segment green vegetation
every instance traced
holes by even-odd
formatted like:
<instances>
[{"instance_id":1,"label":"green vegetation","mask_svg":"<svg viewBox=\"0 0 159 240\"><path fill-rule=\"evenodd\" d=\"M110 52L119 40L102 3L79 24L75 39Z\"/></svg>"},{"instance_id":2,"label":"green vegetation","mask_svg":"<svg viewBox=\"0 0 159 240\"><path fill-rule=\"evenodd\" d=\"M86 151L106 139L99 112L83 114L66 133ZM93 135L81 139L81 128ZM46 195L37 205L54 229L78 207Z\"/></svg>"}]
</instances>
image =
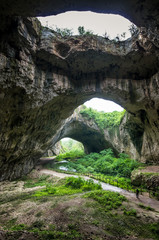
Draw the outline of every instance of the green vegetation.
<instances>
[{"instance_id":1,"label":"green vegetation","mask_svg":"<svg viewBox=\"0 0 159 240\"><path fill-rule=\"evenodd\" d=\"M84 155L84 156L78 159L74 155L69 158L66 158L70 161L64 164L69 170L74 169L79 173L90 173L94 174L99 173L106 175L110 175L113 176L130 178L131 174L132 171L141 165L136 161L129 158L128 155L124 154L123 153L119 155L119 158L116 158L113 153L111 149L106 149L108 150L104 150L99 153L92 153L88 155ZM62 159L62 155L60 155L61 160Z\"/></svg>"},{"instance_id":2,"label":"green vegetation","mask_svg":"<svg viewBox=\"0 0 159 240\"><path fill-rule=\"evenodd\" d=\"M123 201L126 201L126 198L118 193L107 191L101 190L97 190L95 191L91 191L91 192L84 195L84 197L88 198L92 198L93 199L99 203L100 203L101 206L104 207L105 211L107 211L111 210L116 209L120 206L121 206Z\"/></svg>"},{"instance_id":3,"label":"green vegetation","mask_svg":"<svg viewBox=\"0 0 159 240\"><path fill-rule=\"evenodd\" d=\"M85 26L80 26L79 25L78 30L79 35L85 36L87 35L90 36L88 35L93 35L93 31L89 30L85 30L84 27Z\"/></svg>"},{"instance_id":4,"label":"green vegetation","mask_svg":"<svg viewBox=\"0 0 159 240\"><path fill-rule=\"evenodd\" d=\"M122 177L112 176L101 174L88 174L90 177L105 183L107 183L121 188L124 189L132 191L136 191L135 190L132 184L131 183L131 179Z\"/></svg>"},{"instance_id":5,"label":"green vegetation","mask_svg":"<svg viewBox=\"0 0 159 240\"><path fill-rule=\"evenodd\" d=\"M72 177L70 177L66 179L66 183L65 186L70 187L74 189L82 189L84 191L88 191L102 189L101 185L100 183L96 184L98 183L93 183L95 182L91 179L87 180L82 179L84 178L78 177L79 178Z\"/></svg>"},{"instance_id":6,"label":"green vegetation","mask_svg":"<svg viewBox=\"0 0 159 240\"><path fill-rule=\"evenodd\" d=\"M64 159L72 159L72 160L74 159L83 157L85 155L84 151L84 147L82 143L79 142L72 139L68 139L67 141L63 141L63 140L60 141L61 145L61 149L60 153L56 158L56 160L60 161Z\"/></svg>"},{"instance_id":7,"label":"green vegetation","mask_svg":"<svg viewBox=\"0 0 159 240\"><path fill-rule=\"evenodd\" d=\"M77 178L73 177L68 177L70 178L66 178L65 183L61 185L54 185L50 183L47 183L45 188L41 190L36 191L33 195L34 197L38 197L39 198L45 196L51 196L53 195L58 196L69 195L83 192L84 191L89 191L94 190L101 189L101 185L93 182L93 180L85 180L82 178L81 177Z\"/></svg>"},{"instance_id":8,"label":"green vegetation","mask_svg":"<svg viewBox=\"0 0 159 240\"><path fill-rule=\"evenodd\" d=\"M56 160L60 160L58 161L65 159L73 159L71 160L83 157L85 155L84 151L79 149L80 150L73 149L70 151L68 151L64 153L59 154L56 158Z\"/></svg>"},{"instance_id":9,"label":"green vegetation","mask_svg":"<svg viewBox=\"0 0 159 240\"><path fill-rule=\"evenodd\" d=\"M96 240L103 239L107 239L111 236L112 239L130 239L135 237L137 239L151 239L158 240L159 228L158 222L148 222L148 224L143 211L143 218L142 215L142 208L138 216L138 210L134 209L130 202L123 196L117 193L101 190L101 185L92 183L92 180L87 181L81 178L70 177L65 179L59 179L47 176L45 182L46 188L41 190L48 194L44 196L32 196L40 191L36 191L33 195L30 188L30 193L26 199L19 198L19 195L15 198L9 201L9 205L7 204L8 198L6 200L1 206L1 214L3 214L0 220L1 230L4 235L4 239L29 239L50 240L54 239L59 240L71 240L75 239L77 240L92 239ZM38 177L35 173L30 180L28 176L25 180L25 183L29 182L41 184L40 178L44 181L44 177ZM72 195L69 195L70 191L72 191ZM64 188L66 192L64 194L63 190ZM86 193L85 191L91 191ZM57 194L59 190L59 195Z\"/></svg>"},{"instance_id":10,"label":"green vegetation","mask_svg":"<svg viewBox=\"0 0 159 240\"><path fill-rule=\"evenodd\" d=\"M84 152L84 148L83 144L77 141L70 138L67 138L67 141L66 139L62 139L60 142L62 151L59 153L70 152L71 150L76 151L80 151Z\"/></svg>"},{"instance_id":11,"label":"green vegetation","mask_svg":"<svg viewBox=\"0 0 159 240\"><path fill-rule=\"evenodd\" d=\"M83 107L80 112L81 115L88 120L93 120L98 126L101 130L108 128L112 128L120 125L121 121L123 118L126 111L124 110L121 112L116 111L109 113L102 112L98 112L98 111L91 108L87 108L87 107L83 105Z\"/></svg>"},{"instance_id":12,"label":"green vegetation","mask_svg":"<svg viewBox=\"0 0 159 240\"><path fill-rule=\"evenodd\" d=\"M129 209L131 210L126 210L128 211L124 210L124 214L130 216L136 216L137 214L137 213L136 209Z\"/></svg>"},{"instance_id":13,"label":"green vegetation","mask_svg":"<svg viewBox=\"0 0 159 240\"><path fill-rule=\"evenodd\" d=\"M142 204L137 205L141 208L142 208L149 211L154 211L154 208L150 207L151 206L146 206Z\"/></svg>"},{"instance_id":14,"label":"green vegetation","mask_svg":"<svg viewBox=\"0 0 159 240\"><path fill-rule=\"evenodd\" d=\"M78 154L76 157L76 151L72 152L69 152L65 154L61 154L56 158L59 160L67 159L67 161L51 165L52 164L48 164L48 169L53 169L57 171L76 174L82 174L103 182L122 188L128 190L134 191L134 187L132 186L130 177L132 171L142 165L138 162L129 158L128 155L124 154L125 153L119 154L118 158L114 156L114 155L111 149L106 149L108 150L104 150L99 153L92 153L88 155L84 155L80 159ZM60 170L60 167L64 167L64 170Z\"/></svg>"},{"instance_id":15,"label":"green vegetation","mask_svg":"<svg viewBox=\"0 0 159 240\"><path fill-rule=\"evenodd\" d=\"M64 28L58 28L57 25L55 29L53 29L53 30L62 37L66 37L74 35L73 34L73 30L72 29Z\"/></svg>"},{"instance_id":16,"label":"green vegetation","mask_svg":"<svg viewBox=\"0 0 159 240\"><path fill-rule=\"evenodd\" d=\"M46 181L49 177L49 175L41 175L39 178L35 179L34 180L29 178L30 179L24 178L23 178L25 181L24 187L27 188L32 188L38 186L45 186L46 185Z\"/></svg>"}]
</instances>

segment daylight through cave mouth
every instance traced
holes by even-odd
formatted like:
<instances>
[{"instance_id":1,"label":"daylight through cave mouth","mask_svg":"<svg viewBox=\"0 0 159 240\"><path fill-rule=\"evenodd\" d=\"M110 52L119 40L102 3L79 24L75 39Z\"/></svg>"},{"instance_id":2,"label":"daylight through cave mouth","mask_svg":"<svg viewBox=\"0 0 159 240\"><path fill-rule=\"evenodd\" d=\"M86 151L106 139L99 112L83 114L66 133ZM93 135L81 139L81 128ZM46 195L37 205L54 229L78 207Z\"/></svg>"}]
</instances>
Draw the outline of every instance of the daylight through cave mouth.
<instances>
[{"instance_id":1,"label":"daylight through cave mouth","mask_svg":"<svg viewBox=\"0 0 159 240\"><path fill-rule=\"evenodd\" d=\"M71 152L76 155L78 151L79 156L84 153L99 152L105 149L112 148L115 154L119 153L114 147L112 143L109 139L105 139L104 135L104 131L119 126L125 114L125 110L117 104L113 102L98 98L92 98L91 100L86 102L82 105L75 109L73 114L66 120L64 125L59 131L56 141L55 148L53 145L53 149L60 146L60 153L64 153ZM56 155L58 153L54 152Z\"/></svg>"},{"instance_id":2,"label":"daylight through cave mouth","mask_svg":"<svg viewBox=\"0 0 159 240\"><path fill-rule=\"evenodd\" d=\"M73 152L74 151L84 152L84 147L82 143L74 139L70 138L66 138L68 137L64 138L60 140L61 146L61 153L63 153L71 151Z\"/></svg>"},{"instance_id":3,"label":"daylight through cave mouth","mask_svg":"<svg viewBox=\"0 0 159 240\"><path fill-rule=\"evenodd\" d=\"M109 39L114 39L117 41L122 41L127 39L131 37L133 33L137 30L137 27L131 22L127 19L119 15L115 14L109 14L97 13L89 11L67 11L69 12L62 13L55 16L56 15L45 17L38 17L38 18L43 26L50 28L56 31L62 35L63 36L68 35L76 35L93 34L97 35L102 36Z\"/></svg>"},{"instance_id":4,"label":"daylight through cave mouth","mask_svg":"<svg viewBox=\"0 0 159 240\"><path fill-rule=\"evenodd\" d=\"M93 98L90 100L85 102L84 105L88 108L92 108L98 111L109 112L118 111L120 112L124 110L120 105L112 101L107 100L100 98Z\"/></svg>"}]
</instances>

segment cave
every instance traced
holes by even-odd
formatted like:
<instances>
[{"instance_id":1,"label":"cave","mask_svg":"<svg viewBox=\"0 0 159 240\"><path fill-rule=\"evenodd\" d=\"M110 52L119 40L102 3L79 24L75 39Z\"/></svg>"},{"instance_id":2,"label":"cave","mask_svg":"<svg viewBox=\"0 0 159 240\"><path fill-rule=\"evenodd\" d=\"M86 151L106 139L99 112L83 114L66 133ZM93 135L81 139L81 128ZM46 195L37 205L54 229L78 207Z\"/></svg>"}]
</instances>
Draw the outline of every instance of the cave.
<instances>
[{"instance_id":1,"label":"cave","mask_svg":"<svg viewBox=\"0 0 159 240\"><path fill-rule=\"evenodd\" d=\"M157 165L159 157L159 120L158 116L159 112L158 88L159 84L158 69L158 34L159 18L157 1L119 1L101 1L96 2L90 1L65 1L52 2L51 0L29 1L13 0L15 1L0 1L1 22L0 31L0 96L1 110L0 127L1 131L0 138L0 180L17 178L30 172L36 164L38 160L57 140L59 132L76 107L93 97L98 97L114 101L127 110L127 114L129 135L133 141L140 156L140 161ZM35 17L56 14L71 10L90 10L96 12L120 14L133 22L139 29L138 33L126 41L117 43L95 36L74 38L74 37L62 39L54 34L51 30L42 28L39 22Z\"/></svg>"}]
</instances>

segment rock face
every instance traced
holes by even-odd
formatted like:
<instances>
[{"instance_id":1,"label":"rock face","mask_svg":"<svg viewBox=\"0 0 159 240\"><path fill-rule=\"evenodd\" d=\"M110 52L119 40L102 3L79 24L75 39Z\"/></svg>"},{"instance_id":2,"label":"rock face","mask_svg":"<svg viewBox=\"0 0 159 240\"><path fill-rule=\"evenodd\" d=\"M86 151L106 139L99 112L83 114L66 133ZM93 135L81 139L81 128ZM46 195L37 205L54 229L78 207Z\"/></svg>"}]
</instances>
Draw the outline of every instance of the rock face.
<instances>
[{"instance_id":1,"label":"rock face","mask_svg":"<svg viewBox=\"0 0 159 240\"><path fill-rule=\"evenodd\" d=\"M151 190L158 190L159 182L159 166L148 166L148 167L140 169L135 170L132 172L131 179L132 183L137 186L141 186L141 185Z\"/></svg>"},{"instance_id":2,"label":"rock face","mask_svg":"<svg viewBox=\"0 0 159 240\"><path fill-rule=\"evenodd\" d=\"M130 120L129 116L126 112L120 124L120 125L112 128L100 129L93 119L89 120L84 117L80 114L81 106L75 110L75 111L65 122L53 139L53 146L56 141L60 141L63 138L68 137L83 143L86 153L99 152L103 150L111 147L116 154L123 152L131 156L131 158L140 160L141 156L140 153L140 149L136 146L140 145L141 143L139 138L135 139L138 143L138 145L131 139L130 130L127 126Z\"/></svg>"},{"instance_id":3,"label":"rock face","mask_svg":"<svg viewBox=\"0 0 159 240\"><path fill-rule=\"evenodd\" d=\"M99 97L113 101L124 107L131 115L128 127L131 137L136 143L141 161L157 163L159 158L159 98L158 49L159 45L157 24L159 20L157 12L157 1L152 2L146 1L142 4L134 1L123 1L122 9L118 7L118 1L112 1L111 5L106 1L99 1L98 5L91 2L79 1L67 1L68 5L61 0L51 7L52 1L45 1L45 7L43 0L30 2L25 1L23 6L21 0L6 2L2 0L0 4L2 12L0 32L0 109L1 116L0 121L0 180L7 179L12 179L28 173L34 166L39 158L52 146L53 140L66 119L72 114L75 108L94 97ZM25 18L24 16L42 15L60 12L69 9L93 9L97 11L120 13L123 15L126 10L129 18L133 20L138 26L142 26L138 34L123 42L115 42L96 36L62 38L50 30L42 28L37 20L33 18ZM24 17L12 17L19 14ZM139 146L136 140L139 139Z\"/></svg>"}]
</instances>

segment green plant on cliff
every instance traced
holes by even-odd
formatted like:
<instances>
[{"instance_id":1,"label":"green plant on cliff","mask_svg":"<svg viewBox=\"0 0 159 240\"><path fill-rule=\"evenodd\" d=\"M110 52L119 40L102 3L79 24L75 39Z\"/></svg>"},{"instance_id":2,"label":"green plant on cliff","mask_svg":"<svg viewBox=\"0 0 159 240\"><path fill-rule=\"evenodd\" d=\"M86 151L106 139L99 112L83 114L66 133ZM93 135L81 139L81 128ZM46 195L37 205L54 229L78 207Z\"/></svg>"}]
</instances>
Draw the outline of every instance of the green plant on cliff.
<instances>
[{"instance_id":1,"label":"green plant on cliff","mask_svg":"<svg viewBox=\"0 0 159 240\"><path fill-rule=\"evenodd\" d=\"M85 26L80 26L79 25L78 30L79 35L83 36L86 35L93 35L93 31L89 30L85 30L84 27Z\"/></svg>"},{"instance_id":2,"label":"green plant on cliff","mask_svg":"<svg viewBox=\"0 0 159 240\"><path fill-rule=\"evenodd\" d=\"M80 112L81 115L88 120L92 120L97 124L100 129L112 128L116 126L119 126L124 116L126 111L124 110L121 112L116 111L109 113L102 112L98 112L98 111L91 108L87 108L84 104Z\"/></svg>"},{"instance_id":3,"label":"green plant on cliff","mask_svg":"<svg viewBox=\"0 0 159 240\"><path fill-rule=\"evenodd\" d=\"M57 25L55 29L53 29L53 30L60 35L62 36L60 37L72 36L73 34L73 30L72 29L64 28L58 28Z\"/></svg>"}]
</instances>

